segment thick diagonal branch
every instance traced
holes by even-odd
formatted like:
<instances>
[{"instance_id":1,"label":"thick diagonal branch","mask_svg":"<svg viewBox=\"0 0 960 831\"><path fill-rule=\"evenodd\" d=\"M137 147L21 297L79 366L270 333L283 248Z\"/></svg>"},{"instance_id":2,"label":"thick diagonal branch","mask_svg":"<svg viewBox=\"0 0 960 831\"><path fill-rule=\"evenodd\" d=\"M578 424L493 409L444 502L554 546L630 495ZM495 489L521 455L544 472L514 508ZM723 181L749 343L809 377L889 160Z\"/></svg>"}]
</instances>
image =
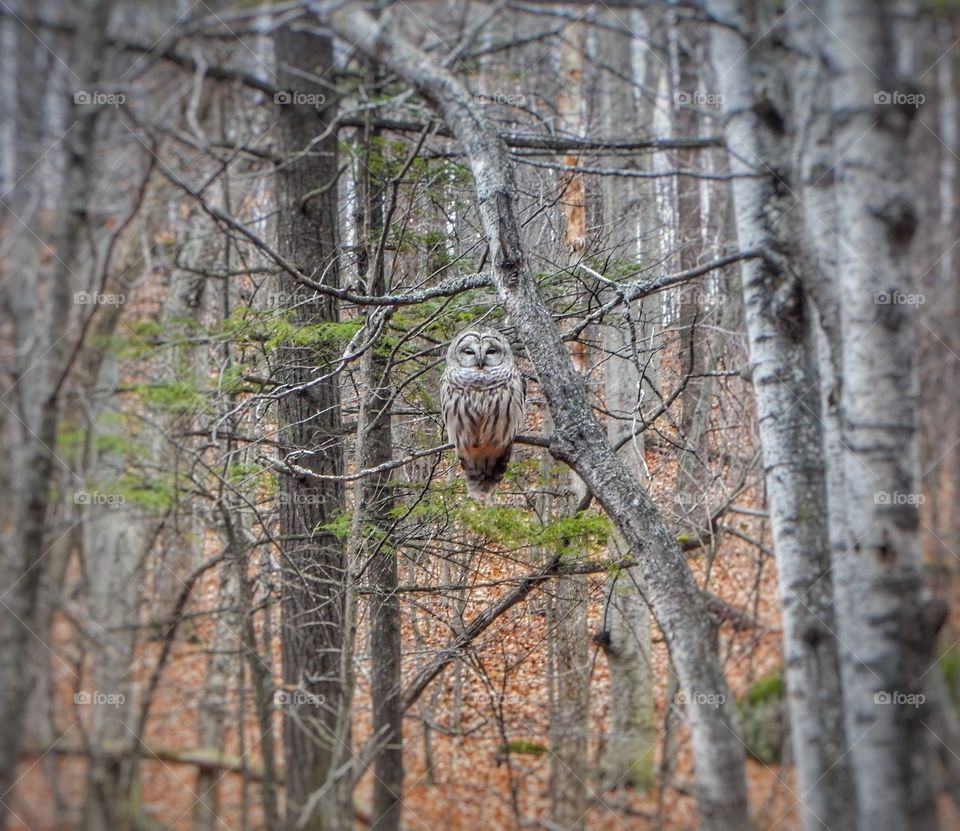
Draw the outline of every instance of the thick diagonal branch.
<instances>
[{"instance_id":1,"label":"thick diagonal branch","mask_svg":"<svg viewBox=\"0 0 960 831\"><path fill-rule=\"evenodd\" d=\"M490 249L494 283L536 370L556 427L550 453L571 466L581 477L622 532L643 576L653 610L670 646L673 661L691 704L687 707L697 772L701 826L707 829L742 829L747 827L743 747L736 734L725 681L715 647L715 630L692 574L678 546L651 499L619 459L593 415L586 383L574 368L554 321L537 291L535 280L522 250L515 203L516 190L512 162L498 131L459 80L389 28L389 17L380 22L353 5L315 3L311 9L342 39L404 79L432 104L468 155L475 182L481 218Z\"/></svg>"}]
</instances>

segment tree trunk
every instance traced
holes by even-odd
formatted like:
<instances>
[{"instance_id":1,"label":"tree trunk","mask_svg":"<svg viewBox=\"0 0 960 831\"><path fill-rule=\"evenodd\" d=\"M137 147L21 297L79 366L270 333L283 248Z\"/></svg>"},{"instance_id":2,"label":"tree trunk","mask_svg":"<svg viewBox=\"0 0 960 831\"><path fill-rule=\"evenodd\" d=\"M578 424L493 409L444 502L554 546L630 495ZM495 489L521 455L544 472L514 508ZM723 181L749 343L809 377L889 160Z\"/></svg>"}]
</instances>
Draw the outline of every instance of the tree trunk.
<instances>
[{"instance_id":1,"label":"tree trunk","mask_svg":"<svg viewBox=\"0 0 960 831\"><path fill-rule=\"evenodd\" d=\"M269 614L264 615L262 655L257 640L253 614L254 602L251 589L251 581L245 579L240 582L240 606L245 611L241 633L242 651L249 670L258 733L260 737L260 754L262 759L264 776L261 792L265 831L278 831L281 827L277 793L279 781L277 771L274 732L274 711L275 691L272 660L273 646ZM262 555L259 573L268 575L267 580L273 579L267 556ZM228 535L231 526L227 525Z\"/></svg>"},{"instance_id":2,"label":"tree trunk","mask_svg":"<svg viewBox=\"0 0 960 831\"><path fill-rule=\"evenodd\" d=\"M243 579L243 551L227 550L225 563L219 569L218 607L225 610L215 617L202 697L199 703L198 742L200 747L223 751L224 727L228 714L228 695L232 678L236 677L235 669L237 648L236 637L242 629L243 613L240 609L240 584ZM218 822L220 802L217 787L223 775L216 769L201 769L197 772L195 791L197 798L193 810L193 822L195 831L214 831Z\"/></svg>"},{"instance_id":3,"label":"tree trunk","mask_svg":"<svg viewBox=\"0 0 960 831\"><path fill-rule=\"evenodd\" d=\"M555 578L548 613L549 653L548 664L551 821L558 826L575 831L582 831L588 805L587 770L587 735L589 724L590 662L587 620L587 578L583 574ZM558 125L565 134L578 135L583 131L584 89L587 25L580 19L565 26L559 39L560 84L558 91ZM560 211L563 217L564 236L561 257L581 258L587 245L588 210L584 177L580 172L561 172ZM565 497L548 500L548 514L571 515L585 494L585 486L576 474L568 473ZM582 373L587 369L589 334L573 346L575 367ZM562 157L564 165L576 165L579 160L575 154Z\"/></svg>"},{"instance_id":4,"label":"tree trunk","mask_svg":"<svg viewBox=\"0 0 960 831\"><path fill-rule=\"evenodd\" d=\"M284 729L288 822L313 831L327 831L349 825L353 810L337 803L331 760L342 751L337 732L342 692L341 669L346 570L344 544L327 527L345 511L343 483L335 480L308 482L291 475L282 475L280 486L280 525L284 548L281 629L284 689L277 697L285 712ZM332 41L286 24L274 34L279 83L291 101L277 106L283 148L288 157L277 168L278 244L280 252L303 271L328 285L338 286L337 141L334 133L317 142L333 115L332 102L315 107L313 102L333 97L329 88L311 79L324 77L333 65ZM338 377L322 377L331 370L331 347L285 347L280 354L280 381L289 386L279 403L281 458L294 454L298 464L320 475L340 475L344 470L343 445ZM338 321L337 304L327 296L316 295L292 306L289 319L296 326L311 326ZM280 288L300 301L304 293L296 282L283 275ZM327 786L321 798L313 800L309 817L301 817L313 793Z\"/></svg>"},{"instance_id":5,"label":"tree trunk","mask_svg":"<svg viewBox=\"0 0 960 831\"><path fill-rule=\"evenodd\" d=\"M105 747L132 746L136 742L128 726L134 722L133 680L131 670L135 666L136 636L144 577L145 546L153 539L148 522L135 505L104 505L94 502L83 507L82 548L89 618L96 631L105 633L103 641L96 642L91 650L88 683L75 700L77 710L92 710L87 739L90 751L82 827L87 831L100 831L103 827L123 831L133 828L132 792L135 788L138 764L133 753L118 758L100 753ZM85 402L94 415L88 428L92 434L88 440L91 456L84 466L88 482L106 485L118 481L127 467L124 455L98 450L98 439L109 435L119 439L123 434L122 425L98 423L97 416L109 411L118 404L113 395L118 383L118 366L113 359L102 360L96 377L90 379L91 397ZM116 703L102 703L102 696L115 696Z\"/></svg>"},{"instance_id":6,"label":"tree trunk","mask_svg":"<svg viewBox=\"0 0 960 831\"><path fill-rule=\"evenodd\" d=\"M385 535L392 523L391 514L393 503L390 471L384 471L363 482L366 519L384 534L369 533L369 581L373 592L371 602L371 648L373 663L372 691L374 732L381 744L374 762L374 788L373 815L376 826L387 831L396 831L400 826L404 774L401 693L400 603L397 593L397 551L388 543ZM393 454L390 415L391 399L386 362L371 349L364 363L365 376L369 379L369 394L359 421L366 431L362 467L372 467L390 460Z\"/></svg>"},{"instance_id":7,"label":"tree trunk","mask_svg":"<svg viewBox=\"0 0 960 831\"><path fill-rule=\"evenodd\" d=\"M656 741L654 718L650 613L634 568L609 580L607 588L609 599L606 654L610 673L609 695L610 727L601 764L603 781L608 788L646 786L652 781ZM652 308L659 308L659 296L631 305L601 330L605 355L604 384L605 406L609 413L608 438L630 471L639 483L647 483L644 459L644 435L632 435L639 428L638 411L642 404L645 379L643 373L656 373L650 358L654 325L645 319ZM634 78L643 90L657 89L660 60L649 43L637 69L633 61L634 32L641 29L638 10L625 20L624 13L605 10L598 17L605 27L597 31L597 59L605 65L599 83L598 107L604 136L625 140L637 124L648 124L652 119L652 96L644 95L639 101L634 94ZM638 185L634 178L603 177L602 210L607 243L615 265L625 268L654 264L659 252L639 251L638 240L656 228L656 192L654 184ZM609 542L608 557L614 562L629 550L620 534ZM648 171L651 166L648 156L637 161Z\"/></svg>"},{"instance_id":8,"label":"tree trunk","mask_svg":"<svg viewBox=\"0 0 960 831\"><path fill-rule=\"evenodd\" d=\"M246 611L243 603L248 550L243 544L244 521L241 501L224 487L238 453L232 438L238 431L240 419L234 414L238 396L228 393L219 401L219 412L228 431L220 480L217 487L217 503L223 524L224 560L218 569L217 599L221 613L215 616L202 694L199 703L197 734L200 747L210 749L222 754L224 750L224 730L229 711L228 705L231 681L244 679L243 663L237 660ZM222 775L217 769L202 768L197 771L195 791L197 798L193 810L194 831L215 831L220 813L219 785ZM229 319L235 289L231 279L224 279L219 287L219 305L224 319ZM232 344L226 342L220 348L220 359L225 370L233 366ZM228 239L217 255L230 272L233 250ZM224 210L231 212L229 178L223 177L220 184ZM246 790L244 790L242 818L246 816ZM226 124L220 123L220 134L226 139Z\"/></svg>"},{"instance_id":9,"label":"tree trunk","mask_svg":"<svg viewBox=\"0 0 960 831\"><path fill-rule=\"evenodd\" d=\"M359 9L349 7L329 12L321 4L315 7L339 35L416 87L437 109L469 155L496 288L535 367L556 426L550 448L553 455L573 467L623 533L639 563L657 619L670 644L678 673L692 698L688 711L693 741L702 828L743 830L747 825L743 750L733 723L732 707L716 650L716 632L699 595L694 577L657 509L614 452L593 415L587 388L572 364L553 320L539 295L521 245L514 203L515 189L512 163L493 124L479 116L471 96L449 72L436 66L428 57Z\"/></svg>"},{"instance_id":10,"label":"tree trunk","mask_svg":"<svg viewBox=\"0 0 960 831\"><path fill-rule=\"evenodd\" d=\"M709 528L709 513L705 497L709 484L705 467L707 427L710 409L711 378L702 377L707 368L709 344L705 336L706 277L688 283L675 292L679 300L679 340L680 362L684 386L680 396L680 417L681 439L685 445L678 469L676 493L677 513L697 535ZM670 31L675 40L676 60L673 106L673 131L676 136L692 136L700 133L701 83L700 69L705 49L700 22L693 21L675 22ZM685 271L699 266L704 252L703 213L700 179L693 176L677 176L676 181L675 221L678 270ZM699 168L700 150L682 147L674 153L677 170L694 172Z\"/></svg>"},{"instance_id":11,"label":"tree trunk","mask_svg":"<svg viewBox=\"0 0 960 831\"><path fill-rule=\"evenodd\" d=\"M784 663L802 824L805 829L852 827L855 814L845 756L839 661L831 593L826 488L814 336L801 281L783 266L790 243L782 238L789 226L772 221L791 207L789 156L784 134L770 127L776 116L785 117L788 107L784 87L775 85L785 96L771 102L769 89L762 103L776 112L765 121L757 117L761 93L754 86L756 77L771 77L760 70L769 47L754 42L764 27L752 18L756 7L751 1L714 2L713 14L736 27L715 26L712 46L728 114L726 129L733 173L776 170L786 189L771 175L736 178L733 187L739 245L762 251L764 257L741 264L746 323L782 609Z\"/></svg>"},{"instance_id":12,"label":"tree trunk","mask_svg":"<svg viewBox=\"0 0 960 831\"><path fill-rule=\"evenodd\" d=\"M19 532L15 553L11 551L10 588L4 597L0 617L0 665L5 676L0 686L0 793L5 795L0 802L0 828L6 828L8 809L15 778L23 725L33 674L31 658L35 636L44 639L45 633L35 633L38 596L46 550L47 515L57 462L55 450L61 405L59 379L65 368L70 340L68 336L74 291L82 289L68 264L78 263L87 217L86 207L92 188L96 126L99 107L68 106L68 117L75 126L65 135L66 161L58 204L64 206L52 240L53 257L44 287L46 319L37 327L41 340L31 350L43 360L31 369L30 378L20 381L36 391L35 400L41 404L35 421L25 433L25 450L21 476ZM79 83L95 89L103 65L110 3L105 0L87 0L79 5L79 30L69 64Z\"/></svg>"},{"instance_id":13,"label":"tree trunk","mask_svg":"<svg viewBox=\"0 0 960 831\"><path fill-rule=\"evenodd\" d=\"M394 503L391 471L385 471L357 482L356 530L363 543L371 594L371 652L373 668L371 683L374 734L379 748L374 761L373 824L383 831L397 831L400 827L404 770L401 695L401 653L400 602L396 593L398 580L397 553L389 541ZM372 468L393 459L391 364L388 351L376 343L361 359L361 397L358 421L357 464L360 469ZM372 171L368 160L359 176L358 186L363 213L357 237L368 245L362 255L366 281L366 293L373 297L388 292L384 254L388 230L384 215L385 184ZM368 131L366 137L368 153L376 134ZM375 315L367 315L367 324L372 331L376 325Z\"/></svg>"},{"instance_id":14,"label":"tree trunk","mask_svg":"<svg viewBox=\"0 0 960 831\"><path fill-rule=\"evenodd\" d=\"M590 677L591 668L586 615L587 607L587 585L585 575L573 575L555 578L548 619L551 647L549 672L550 696L550 718L549 731L551 820L559 827L576 831L584 828L589 795L586 783Z\"/></svg>"},{"instance_id":15,"label":"tree trunk","mask_svg":"<svg viewBox=\"0 0 960 831\"><path fill-rule=\"evenodd\" d=\"M882 95L912 88L895 71L893 3L841 0L828 4L826 21L838 42L827 41L833 77L834 143L844 150L836 165L842 354L840 412L843 445L839 459L845 479L846 543L834 564L838 632L842 647L847 732L859 801L859 827L865 831L937 828L937 816L927 728L930 704L923 705L923 678L932 668L934 639L946 610L923 600L924 584L919 545L916 346L917 306L909 253L916 218L907 193L907 128L916 108L884 101Z\"/></svg>"}]
</instances>

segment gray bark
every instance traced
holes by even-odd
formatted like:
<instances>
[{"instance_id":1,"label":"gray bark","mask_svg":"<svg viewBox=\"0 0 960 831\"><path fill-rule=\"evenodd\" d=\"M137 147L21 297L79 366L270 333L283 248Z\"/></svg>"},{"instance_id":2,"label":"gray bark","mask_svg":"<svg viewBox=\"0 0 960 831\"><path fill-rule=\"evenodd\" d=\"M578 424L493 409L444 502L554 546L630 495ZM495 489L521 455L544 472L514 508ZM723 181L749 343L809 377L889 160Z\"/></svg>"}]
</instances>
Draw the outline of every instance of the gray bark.
<instances>
[{"instance_id":1,"label":"gray bark","mask_svg":"<svg viewBox=\"0 0 960 831\"><path fill-rule=\"evenodd\" d=\"M63 140L67 159L59 204L64 207L51 246L57 253L44 284L45 318L38 328L42 340L34 348L35 354L44 355L42 363L32 369L29 384L41 404L35 422L26 433L19 524L19 538L7 553L12 590L5 595L0 612L0 664L5 675L0 686L0 792L6 795L0 806L0 828L6 827L10 790L13 786L33 668L31 658L44 556L50 495L58 464L54 453L60 414L60 375L64 371L70 340L62 336L68 331L74 291L79 289L67 263L75 264L79 259L94 168L94 145L98 108L70 107L68 117L76 119L76 125ZM80 26L70 64L81 83L95 85L104 63L106 30L110 4L101 0L88 0L80 5Z\"/></svg>"},{"instance_id":2,"label":"gray bark","mask_svg":"<svg viewBox=\"0 0 960 831\"><path fill-rule=\"evenodd\" d=\"M907 130L915 109L876 101L877 92L910 89L908 80L895 74L894 4L849 0L828 3L826 21L839 41L828 45L832 79L835 146L844 149L836 165L841 325L841 453L837 461L843 468L846 512L844 547L833 562L838 629L842 650L847 732L859 801L859 828L873 830L938 827L927 727L932 701L921 705L924 675L932 668L934 639L946 610L926 601L919 541L916 354L917 306L909 302L915 290L909 255L916 218L908 195Z\"/></svg>"},{"instance_id":3,"label":"gray bark","mask_svg":"<svg viewBox=\"0 0 960 831\"><path fill-rule=\"evenodd\" d=\"M651 659L650 613L636 569L630 569L611 579L608 588L609 601L605 651L610 670L610 732L602 764L603 777L608 787L645 786L652 781L656 743L653 696L654 680ZM631 418L638 408L642 377L631 357L631 321L621 328L605 327L604 336L605 347L613 354L607 361L605 373L606 409L625 420L610 419L608 426L608 439L616 447L635 430L636 424ZM647 481L643 460L643 435L625 443L620 455L631 475L640 483ZM615 562L629 550L621 534L615 534L608 548L608 557Z\"/></svg>"},{"instance_id":4,"label":"gray bark","mask_svg":"<svg viewBox=\"0 0 960 831\"><path fill-rule=\"evenodd\" d=\"M237 432L239 419L231 414L236 402L236 395L224 395L219 408L229 430L224 449L224 461L217 490L217 503L223 518L227 538L224 548L224 560L218 569L217 595L220 612L214 618L210 652L207 660L206 675L199 704L197 731L200 747L222 753L224 748L224 728L228 717L231 684L243 679L243 665L237 659L245 615L243 586L246 579L246 555L241 536L244 529L244 519L235 495L226 491L225 484L230 472L230 464L238 455L231 436ZM197 771L195 791L197 796L193 811L194 831L213 831L217 824L220 806L218 785L222 774L217 769L203 768ZM219 303L224 319L230 315L233 289L231 280L225 279L219 287ZM224 370L233 364L232 345L226 342L219 348ZM214 249L215 255L225 263L228 274L232 265L231 248L227 241L222 252ZM224 176L220 189L225 209L230 211L230 195L229 180ZM246 791L243 792L242 818L246 818Z\"/></svg>"},{"instance_id":5,"label":"gray bark","mask_svg":"<svg viewBox=\"0 0 960 831\"><path fill-rule=\"evenodd\" d=\"M342 751L338 720L342 695L341 652L345 614L346 565L344 545L326 526L345 511L344 486L338 481L307 482L293 475L280 477L280 524L283 541L282 624L284 739L288 823L313 831L348 828L353 816L350 807L338 803L333 761ZM278 107L282 145L289 157L277 170L278 244L280 252L304 272L331 286L339 287L336 135L314 142L333 112L331 103L322 108L292 102ZM317 474L342 475L344 464L338 378L327 379L303 389L303 385L325 370L329 357L321 348L285 347L280 356L279 379L298 391L288 393L279 402L281 454L308 451L297 463ZM333 63L331 39L295 29L289 24L277 29L274 40L280 81L286 92L330 96L330 89L310 79L323 77ZM322 296L296 306L290 317L295 326L337 321L338 309L334 299ZM299 285L284 275L280 287L293 295ZM322 798L310 800L312 795L325 787Z\"/></svg>"},{"instance_id":6,"label":"gray bark","mask_svg":"<svg viewBox=\"0 0 960 831\"><path fill-rule=\"evenodd\" d=\"M461 84L450 74L363 11L355 8L330 9L320 2L312 7L341 37L412 84L436 107L469 156L496 289L535 367L556 426L550 452L577 472L623 533L639 563L656 617L671 647L674 661L685 688L692 693L688 714L692 734L701 822L704 829L742 829L747 827L743 753L733 722L732 708L716 649L716 632L699 596L693 576L657 509L614 452L593 415L587 388L572 364L549 313L536 290L534 279L522 250L516 212L512 163L495 128L480 112Z\"/></svg>"},{"instance_id":7,"label":"gray bark","mask_svg":"<svg viewBox=\"0 0 960 831\"><path fill-rule=\"evenodd\" d=\"M234 680L243 678L243 669L237 658L242 652L240 646L245 639L245 620L247 616L246 566L248 551L244 545L244 517L231 495L225 493L222 484L218 496L225 528L224 560L218 570L219 585L217 593L219 611L214 620L203 691L200 701L197 731L199 747L222 753L224 748L224 732L229 716L230 694ZM213 831L219 822L220 806L218 787L223 775L216 768L201 768L197 774L195 792L197 796L192 812L195 831ZM266 828L276 828L276 816L266 804ZM233 458L233 448L228 440L225 454L227 459ZM275 784L271 777L263 786L267 791ZM271 770L272 759L265 759L264 770ZM227 396L225 401L233 405L235 397ZM229 291L229 283L224 285L224 293ZM230 422L231 430L236 428L235 422ZM261 748L265 756L268 748Z\"/></svg>"},{"instance_id":8,"label":"gray bark","mask_svg":"<svg viewBox=\"0 0 960 831\"><path fill-rule=\"evenodd\" d=\"M200 748L222 751L226 719L229 714L229 695L232 679L236 678L237 635L242 629L242 612L240 612L240 583L244 578L242 552L228 550L225 561L219 570L218 607L223 610L215 617L202 697L200 701L197 734ZM216 769L202 769L197 772L195 791L197 796L193 811L193 824L196 831L214 831L218 822L220 801L217 786L223 775Z\"/></svg>"},{"instance_id":9,"label":"gray bark","mask_svg":"<svg viewBox=\"0 0 960 831\"><path fill-rule=\"evenodd\" d=\"M585 815L588 807L587 768L587 733L589 712L590 660L586 615L587 607L587 583L583 574L555 578L547 622L550 629L549 681L550 687L550 717L549 732L551 819L557 826L577 831L585 827Z\"/></svg>"},{"instance_id":10,"label":"gray bark","mask_svg":"<svg viewBox=\"0 0 960 831\"><path fill-rule=\"evenodd\" d=\"M705 289L708 278L704 277L683 286L677 294L679 298L679 337L680 365L685 381L680 397L680 430L686 448L681 457L677 478L677 513L700 534L709 526L705 495L710 483L705 481L706 431L710 408L711 378L700 377L708 369L709 345L704 333ZM705 49L701 24L695 21L674 22L670 32L675 40L676 63L672 121L674 133L679 136L696 134L700 128L699 116L701 85L700 67ZM678 270L683 271L699 266L704 253L701 184L696 177L678 177L675 182L675 221ZM693 148L681 148L674 153L677 170L698 170L700 153Z\"/></svg>"},{"instance_id":11,"label":"gray bark","mask_svg":"<svg viewBox=\"0 0 960 831\"><path fill-rule=\"evenodd\" d=\"M551 821L558 826L575 831L583 831L588 806L587 767L587 734L589 722L590 665L587 619L587 578L583 575L568 575L555 579L548 609L548 664ZM581 19L565 26L559 39L557 90L558 126L562 132L577 135L583 131L584 93L587 26ZM561 174L560 212L563 217L564 237L560 255L579 260L588 244L586 185L583 174L572 172ZM571 515L586 492L579 476L571 472L566 477L566 493L558 498L547 497L546 515ZM590 358L588 343L592 340L591 333L573 346L575 368L581 373L587 370ZM576 164L578 156L566 155L563 161L568 164ZM544 425L549 430L549 418Z\"/></svg>"},{"instance_id":12,"label":"gray bark","mask_svg":"<svg viewBox=\"0 0 960 831\"><path fill-rule=\"evenodd\" d=\"M89 624L104 636L93 648L84 699L75 700L76 711L92 710L87 736L89 758L82 827L88 831L109 828L124 831L133 827L131 795L135 785L138 767L133 753L116 759L103 751L121 746L132 748L136 740L127 725L134 723L133 676L137 629L147 543L152 538L136 505L89 505L83 508L83 556ZM89 442L93 456L85 467L88 481L102 487L119 479L125 468L125 458L112 453L98 454L95 441ZM109 391L107 400L90 402L93 413L105 412L118 381L115 361L106 359L101 365L96 388ZM117 423L103 428L94 421L89 427L95 438L111 431L117 438L123 434ZM102 696L116 696L116 704L107 702Z\"/></svg>"},{"instance_id":13,"label":"gray bark","mask_svg":"<svg viewBox=\"0 0 960 831\"><path fill-rule=\"evenodd\" d=\"M754 42L765 27L754 18L755 3L733 1L712 3L711 11L726 24L713 29L713 51L725 100L727 137L733 173L769 172L767 176L734 179L733 190L739 244L753 246L765 256L741 265L745 315L783 619L783 646L793 751L796 760L799 808L805 829L852 827L855 815L845 754L838 646L834 634L824 461L814 335L801 280L785 263L794 253L787 238L789 221L778 222L795 201L789 194L789 150L785 134L772 125L787 114L786 90L771 67L768 44ZM775 111L761 120L761 105ZM768 88L759 89L755 79L764 77Z\"/></svg>"},{"instance_id":14,"label":"gray bark","mask_svg":"<svg viewBox=\"0 0 960 831\"><path fill-rule=\"evenodd\" d=\"M610 729L600 766L606 787L643 786L652 781L656 736L654 726L650 612L633 569L610 580L606 653L610 675L609 699ZM634 77L642 90L656 89L660 60L648 45L639 63L633 57L634 35L621 14L605 11L599 18L607 27L597 32L597 57L609 69L600 76L598 107L605 137L624 137L636 126L652 122L652 98L646 94L638 101L632 82ZM604 403L611 417L608 423L608 440L617 447L638 428L637 415L642 402L643 372L654 372L648 361L654 325L645 321L645 314L660 298L629 305L619 317L601 329L606 360L604 372ZM656 193L653 184L639 185L636 179L604 178L602 185L604 228L616 263L636 263L639 252L638 239L656 227ZM642 484L647 481L644 465L644 436L640 435L625 442L619 454L632 475ZM613 562L626 552L627 546L619 534L609 544L608 555ZM644 251L644 262L654 262L658 253ZM639 11L629 23L637 27ZM641 162L649 170L649 157Z\"/></svg>"},{"instance_id":15,"label":"gray bark","mask_svg":"<svg viewBox=\"0 0 960 831\"><path fill-rule=\"evenodd\" d=\"M369 534L369 580L374 592L371 602L371 649L374 665L372 685L374 731L381 745L374 762L375 783L374 788L373 813L377 827L389 831L400 827L404 770L401 695L400 603L397 594L397 552L381 534ZM389 411L390 392L387 377L388 366L371 351L363 364L370 391L359 421L367 429L362 463L366 468L392 459L392 438ZM364 503L368 521L385 533L392 523L390 511L394 503L389 471L385 471L364 481Z\"/></svg>"},{"instance_id":16,"label":"gray bark","mask_svg":"<svg viewBox=\"0 0 960 831\"><path fill-rule=\"evenodd\" d=\"M10 346L7 359L3 361L4 379L3 405L0 409L0 440L7 450L6 463L0 466L0 491L8 495L0 504L0 550L6 552L0 560L0 586L3 592L16 585L18 575L15 555L23 495L20 474L26 463L28 426L35 423L41 392L30 376L38 344L37 325L38 286L41 279L41 206L52 188L37 165L48 137L44 128L43 105L48 99L48 77L42 57L35 48L35 36L22 22L10 17L2 20L2 62L0 86L3 198L0 212L3 257L0 261L0 315L4 344ZM36 667L25 726L28 741L51 739L54 732L50 719L51 677L47 650L36 641L31 666ZM69 533L45 557L47 572L60 573L74 536ZM9 637L16 637L18 622L0 607L0 650ZM43 631L47 616L42 598L37 613L38 631Z\"/></svg>"},{"instance_id":17,"label":"gray bark","mask_svg":"<svg viewBox=\"0 0 960 831\"><path fill-rule=\"evenodd\" d=\"M394 504L391 470L384 471L357 482L355 511L357 536L362 540L370 587L373 591L371 598L371 652L373 667L371 686L374 736L379 748L374 761L373 821L378 830L395 831L400 828L404 771L401 696L401 659L400 602L396 592L398 580L396 549L388 542ZM393 398L390 382L391 363L387 351L376 345L361 358L361 399L358 419L357 464L360 469L372 468L393 459L393 431L390 410ZM375 176L368 163L360 175L359 196L364 212L358 237L368 243L362 261L367 269L365 289L368 295L380 295L388 292L384 253L390 216L384 217L385 183ZM372 315L368 315L368 325L376 325ZM368 149L374 135L368 134Z\"/></svg>"},{"instance_id":18,"label":"gray bark","mask_svg":"<svg viewBox=\"0 0 960 831\"><path fill-rule=\"evenodd\" d=\"M272 659L271 661L273 641L269 615L264 617L262 653L257 638L252 611L255 605L250 581L243 579L240 583L240 607L245 610L241 634L243 654L249 669L258 733L260 737L260 754L263 761L264 779L261 791L265 831L275 831L281 827L277 793L279 781L277 772L274 733L274 704L275 690ZM262 555L259 567L261 574L270 574L266 556ZM227 517L226 528L229 537L232 528Z\"/></svg>"}]
</instances>

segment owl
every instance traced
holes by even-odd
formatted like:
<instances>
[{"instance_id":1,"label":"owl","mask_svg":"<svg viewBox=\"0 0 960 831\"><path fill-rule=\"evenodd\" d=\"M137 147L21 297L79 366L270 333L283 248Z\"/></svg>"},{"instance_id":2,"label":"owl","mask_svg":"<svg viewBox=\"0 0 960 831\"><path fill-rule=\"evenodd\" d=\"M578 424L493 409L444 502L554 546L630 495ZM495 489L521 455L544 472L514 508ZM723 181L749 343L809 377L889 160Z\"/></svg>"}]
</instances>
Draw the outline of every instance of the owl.
<instances>
[{"instance_id":1,"label":"owl","mask_svg":"<svg viewBox=\"0 0 960 831\"><path fill-rule=\"evenodd\" d=\"M524 420L525 388L524 378L516 366L507 339L498 331L467 329L454 338L447 351L447 365L441 383L441 409L449 440L454 446L466 475L467 493L472 499L486 500L503 476L511 456L513 441Z\"/></svg>"}]
</instances>

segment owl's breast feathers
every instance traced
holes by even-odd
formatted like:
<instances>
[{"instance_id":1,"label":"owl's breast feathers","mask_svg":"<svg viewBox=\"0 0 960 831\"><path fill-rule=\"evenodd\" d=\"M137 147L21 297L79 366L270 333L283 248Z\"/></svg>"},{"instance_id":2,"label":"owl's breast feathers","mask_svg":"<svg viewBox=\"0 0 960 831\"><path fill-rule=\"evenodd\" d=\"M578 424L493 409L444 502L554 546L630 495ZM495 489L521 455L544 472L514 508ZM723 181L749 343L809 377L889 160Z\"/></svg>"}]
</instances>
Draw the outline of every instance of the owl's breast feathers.
<instances>
[{"instance_id":1,"label":"owl's breast feathers","mask_svg":"<svg viewBox=\"0 0 960 831\"><path fill-rule=\"evenodd\" d=\"M486 371L467 368L450 368L445 372L441 387L441 404L449 438L462 457L465 453L472 456L499 453L512 442L523 416L525 391L522 377L515 369L508 367L497 367Z\"/></svg>"},{"instance_id":2,"label":"owl's breast feathers","mask_svg":"<svg viewBox=\"0 0 960 831\"><path fill-rule=\"evenodd\" d=\"M468 492L475 497L487 494L503 476L510 458L512 443L523 419L525 390L522 375L513 367L497 367L486 371L467 368L451 367L445 372L441 388L441 401L444 420L449 438L455 447L467 477Z\"/></svg>"}]
</instances>

